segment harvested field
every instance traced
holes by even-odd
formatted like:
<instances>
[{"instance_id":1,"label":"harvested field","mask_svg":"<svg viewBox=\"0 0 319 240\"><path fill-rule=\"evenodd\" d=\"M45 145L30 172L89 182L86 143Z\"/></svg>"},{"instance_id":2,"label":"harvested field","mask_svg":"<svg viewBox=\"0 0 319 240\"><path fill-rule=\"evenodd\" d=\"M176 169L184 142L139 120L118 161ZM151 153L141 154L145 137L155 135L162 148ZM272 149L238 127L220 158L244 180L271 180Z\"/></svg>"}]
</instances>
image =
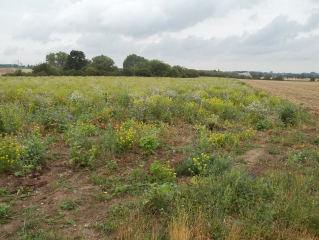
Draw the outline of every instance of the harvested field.
<instances>
[{"instance_id":1,"label":"harvested field","mask_svg":"<svg viewBox=\"0 0 319 240\"><path fill-rule=\"evenodd\" d=\"M0 68L0 76L6 73L14 73L16 69L14 68ZM23 72L32 72L32 69L22 69Z\"/></svg>"},{"instance_id":2,"label":"harvested field","mask_svg":"<svg viewBox=\"0 0 319 240\"><path fill-rule=\"evenodd\" d=\"M296 104L300 104L303 103L305 107L315 114L319 114L319 108L318 104L319 94L319 82L306 82L280 81L258 80L241 80L244 82L252 86L268 93L274 95L284 98Z\"/></svg>"}]
</instances>

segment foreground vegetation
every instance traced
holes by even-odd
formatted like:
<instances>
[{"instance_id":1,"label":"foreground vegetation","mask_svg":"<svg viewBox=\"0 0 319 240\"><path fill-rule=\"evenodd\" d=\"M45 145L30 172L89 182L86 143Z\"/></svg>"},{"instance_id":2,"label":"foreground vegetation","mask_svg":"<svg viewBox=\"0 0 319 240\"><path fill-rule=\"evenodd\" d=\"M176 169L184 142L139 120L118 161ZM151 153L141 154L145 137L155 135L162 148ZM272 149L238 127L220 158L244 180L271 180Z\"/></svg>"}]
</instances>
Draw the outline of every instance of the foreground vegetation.
<instances>
[{"instance_id":1,"label":"foreground vegetation","mask_svg":"<svg viewBox=\"0 0 319 240\"><path fill-rule=\"evenodd\" d=\"M276 97L268 95L236 80L211 78L185 79L171 78L77 77L4 78L0 79L0 173L0 222L5 230L6 239L105 239L315 239L319 237L319 155L318 150L319 140L312 117L299 107ZM262 151L257 161L252 161L249 156L258 154Z\"/></svg>"}]
</instances>

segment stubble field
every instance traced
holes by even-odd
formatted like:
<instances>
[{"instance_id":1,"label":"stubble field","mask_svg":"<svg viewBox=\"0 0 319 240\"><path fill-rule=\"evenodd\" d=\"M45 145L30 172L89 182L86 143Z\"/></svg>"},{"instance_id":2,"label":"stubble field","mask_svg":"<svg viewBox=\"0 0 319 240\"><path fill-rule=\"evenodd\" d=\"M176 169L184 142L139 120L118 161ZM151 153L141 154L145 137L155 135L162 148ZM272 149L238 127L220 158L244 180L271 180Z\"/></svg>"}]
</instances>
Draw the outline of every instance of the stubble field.
<instances>
[{"instance_id":1,"label":"stubble field","mask_svg":"<svg viewBox=\"0 0 319 240\"><path fill-rule=\"evenodd\" d=\"M317 115L319 112L319 103L318 105L319 97L319 81L314 82L306 81L300 82L302 81L279 81L257 80L241 80L244 82L252 86L270 94L275 95L288 100L298 105L302 103L304 104L304 107L308 109Z\"/></svg>"}]
</instances>

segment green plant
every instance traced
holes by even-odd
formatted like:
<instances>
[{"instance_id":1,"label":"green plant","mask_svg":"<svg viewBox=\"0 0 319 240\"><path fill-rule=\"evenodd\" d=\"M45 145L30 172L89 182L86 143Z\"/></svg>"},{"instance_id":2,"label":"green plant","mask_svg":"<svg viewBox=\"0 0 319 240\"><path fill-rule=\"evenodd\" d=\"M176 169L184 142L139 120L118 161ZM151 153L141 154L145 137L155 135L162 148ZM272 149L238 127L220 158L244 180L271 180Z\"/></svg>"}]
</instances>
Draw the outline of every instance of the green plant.
<instances>
[{"instance_id":1,"label":"green plant","mask_svg":"<svg viewBox=\"0 0 319 240\"><path fill-rule=\"evenodd\" d=\"M157 183L153 183L155 184L152 184L150 189L145 191L146 197L146 198L143 203L145 208L152 211L153 213L157 213L159 211L165 211L168 207L170 203L176 196L180 194L180 192L175 184L166 184L158 185Z\"/></svg>"},{"instance_id":2,"label":"green plant","mask_svg":"<svg viewBox=\"0 0 319 240\"><path fill-rule=\"evenodd\" d=\"M1 188L0 189L0 196L5 196L9 194L8 188L7 187L3 187Z\"/></svg>"},{"instance_id":3,"label":"green plant","mask_svg":"<svg viewBox=\"0 0 319 240\"><path fill-rule=\"evenodd\" d=\"M76 142L72 144L70 148L70 162L69 160L70 165L73 165L78 167L83 166L88 166L91 168L93 168L96 158L97 160L98 153L98 149L96 146L92 146L92 147L88 152L85 148L81 148Z\"/></svg>"},{"instance_id":4,"label":"green plant","mask_svg":"<svg viewBox=\"0 0 319 240\"><path fill-rule=\"evenodd\" d=\"M279 107L278 112L279 119L286 125L284 126L292 125L296 126L300 125L300 109L299 109L294 105L288 102Z\"/></svg>"},{"instance_id":5,"label":"green plant","mask_svg":"<svg viewBox=\"0 0 319 240\"><path fill-rule=\"evenodd\" d=\"M156 181L163 182L173 182L176 177L176 173L173 172L173 168L172 170L169 165L169 161L165 162L167 163L163 165L160 161L155 160L151 165L150 170L151 174L153 175L153 179Z\"/></svg>"},{"instance_id":6,"label":"green plant","mask_svg":"<svg viewBox=\"0 0 319 240\"><path fill-rule=\"evenodd\" d=\"M94 192L93 195L94 198L96 203L101 201L105 201L104 202L111 200L109 199L112 199L112 196L111 196L105 192L104 193L102 192Z\"/></svg>"},{"instance_id":7,"label":"green plant","mask_svg":"<svg viewBox=\"0 0 319 240\"><path fill-rule=\"evenodd\" d=\"M6 134L2 141L0 143L0 172L8 171L11 168L15 166L19 163L20 158L24 155L25 151L24 147L18 143L17 138L17 137L10 136Z\"/></svg>"},{"instance_id":8,"label":"green plant","mask_svg":"<svg viewBox=\"0 0 319 240\"><path fill-rule=\"evenodd\" d=\"M140 145L147 154L151 154L154 153L159 144L158 145L158 141L155 135L150 135L141 138L139 144L140 142Z\"/></svg>"},{"instance_id":9,"label":"green plant","mask_svg":"<svg viewBox=\"0 0 319 240\"><path fill-rule=\"evenodd\" d=\"M317 138L313 140L313 141L315 145L319 145L319 137L317 137Z\"/></svg>"},{"instance_id":10,"label":"green plant","mask_svg":"<svg viewBox=\"0 0 319 240\"><path fill-rule=\"evenodd\" d=\"M118 166L116 161L114 160L108 160L106 165L105 168L106 168L105 171L106 174L109 174L113 171L118 169Z\"/></svg>"},{"instance_id":11,"label":"green plant","mask_svg":"<svg viewBox=\"0 0 319 240\"><path fill-rule=\"evenodd\" d=\"M273 126L274 126L272 121L268 119L265 120L259 119L256 124L256 129L259 130L265 130L263 131L268 130L273 128Z\"/></svg>"},{"instance_id":12,"label":"green plant","mask_svg":"<svg viewBox=\"0 0 319 240\"><path fill-rule=\"evenodd\" d=\"M76 200L67 199L65 200L61 203L59 204L59 208L63 210L71 210L75 208L77 204Z\"/></svg>"},{"instance_id":13,"label":"green plant","mask_svg":"<svg viewBox=\"0 0 319 240\"><path fill-rule=\"evenodd\" d=\"M131 173L131 175L132 179L136 182L143 182L148 180L149 178L149 176L145 170L141 169L134 169Z\"/></svg>"},{"instance_id":14,"label":"green plant","mask_svg":"<svg viewBox=\"0 0 319 240\"><path fill-rule=\"evenodd\" d=\"M35 125L35 128L32 134L28 135L27 138L24 143L25 148L25 152L23 157L23 161L20 161L18 165L19 165L20 169L24 166L31 166L31 164L34 168L39 165L43 163L45 158L46 150L48 147L46 143L42 138L39 127Z\"/></svg>"},{"instance_id":15,"label":"green plant","mask_svg":"<svg viewBox=\"0 0 319 240\"><path fill-rule=\"evenodd\" d=\"M306 137L304 133L300 131L291 131L293 132L289 132L283 139L282 142L284 146L288 146L290 147L296 144L301 143L306 143Z\"/></svg>"},{"instance_id":16,"label":"green plant","mask_svg":"<svg viewBox=\"0 0 319 240\"><path fill-rule=\"evenodd\" d=\"M0 203L0 224L5 223L7 222L9 217L10 217L11 206L9 205L7 205Z\"/></svg>"},{"instance_id":17,"label":"green plant","mask_svg":"<svg viewBox=\"0 0 319 240\"><path fill-rule=\"evenodd\" d=\"M272 155L275 155L280 154L280 149L278 148L276 148L272 146L272 147L267 148L265 149L266 151L267 152Z\"/></svg>"}]
</instances>

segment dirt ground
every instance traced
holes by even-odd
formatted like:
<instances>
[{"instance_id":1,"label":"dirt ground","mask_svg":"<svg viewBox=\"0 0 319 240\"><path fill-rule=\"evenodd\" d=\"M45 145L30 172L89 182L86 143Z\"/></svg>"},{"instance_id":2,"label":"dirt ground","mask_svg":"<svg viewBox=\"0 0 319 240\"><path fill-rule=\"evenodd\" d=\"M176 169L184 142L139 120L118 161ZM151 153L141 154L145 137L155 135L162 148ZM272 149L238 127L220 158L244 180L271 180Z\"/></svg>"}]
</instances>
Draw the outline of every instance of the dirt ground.
<instances>
[{"instance_id":1,"label":"dirt ground","mask_svg":"<svg viewBox=\"0 0 319 240\"><path fill-rule=\"evenodd\" d=\"M303 103L307 110L308 109L313 113L317 115L319 114L319 107L318 103L319 97L319 81L314 82L306 81L301 82L297 81L280 81L258 80L245 80L240 80L252 86L270 94L278 96L286 99L298 105Z\"/></svg>"}]
</instances>

